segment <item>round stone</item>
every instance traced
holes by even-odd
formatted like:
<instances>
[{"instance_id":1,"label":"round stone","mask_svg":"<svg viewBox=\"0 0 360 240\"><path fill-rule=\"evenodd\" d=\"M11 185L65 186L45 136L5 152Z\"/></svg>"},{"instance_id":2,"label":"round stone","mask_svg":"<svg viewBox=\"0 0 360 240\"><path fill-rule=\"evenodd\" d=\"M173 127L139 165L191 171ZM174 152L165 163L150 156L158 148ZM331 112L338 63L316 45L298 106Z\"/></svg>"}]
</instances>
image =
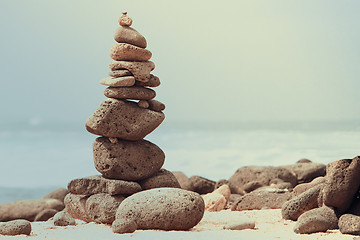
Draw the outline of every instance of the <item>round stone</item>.
<instances>
[{"instance_id":1,"label":"round stone","mask_svg":"<svg viewBox=\"0 0 360 240\"><path fill-rule=\"evenodd\" d=\"M125 26L121 26L117 29L116 30L114 36L114 40L119 43L126 43L131 44L137 46L141 48L145 48L147 47L147 43L145 38L138 32L134 29L130 27Z\"/></svg>"}]
</instances>

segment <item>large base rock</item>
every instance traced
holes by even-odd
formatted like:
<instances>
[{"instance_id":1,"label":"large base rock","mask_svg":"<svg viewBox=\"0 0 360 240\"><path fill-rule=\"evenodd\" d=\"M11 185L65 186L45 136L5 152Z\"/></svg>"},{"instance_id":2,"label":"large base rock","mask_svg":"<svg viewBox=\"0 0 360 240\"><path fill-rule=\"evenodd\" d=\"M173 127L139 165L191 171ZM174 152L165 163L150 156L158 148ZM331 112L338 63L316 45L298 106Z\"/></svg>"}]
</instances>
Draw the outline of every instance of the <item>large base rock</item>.
<instances>
[{"instance_id":1,"label":"large base rock","mask_svg":"<svg viewBox=\"0 0 360 240\"><path fill-rule=\"evenodd\" d=\"M0 223L0 235L5 235L12 236L24 234L26 235L30 235L31 231L31 224L29 221L25 220L15 220L7 222L3 223Z\"/></svg>"}]
</instances>

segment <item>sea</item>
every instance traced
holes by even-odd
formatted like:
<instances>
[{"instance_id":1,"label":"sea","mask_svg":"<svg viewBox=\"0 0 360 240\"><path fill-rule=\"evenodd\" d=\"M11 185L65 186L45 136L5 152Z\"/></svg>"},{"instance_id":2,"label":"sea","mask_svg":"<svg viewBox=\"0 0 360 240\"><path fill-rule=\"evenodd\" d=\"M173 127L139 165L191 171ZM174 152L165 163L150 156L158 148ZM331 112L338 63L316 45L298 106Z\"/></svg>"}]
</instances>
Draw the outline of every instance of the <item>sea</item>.
<instances>
[{"instance_id":1,"label":"sea","mask_svg":"<svg viewBox=\"0 0 360 240\"><path fill-rule=\"evenodd\" d=\"M215 181L230 178L238 168L245 166L279 166L292 164L304 157L315 162L326 164L344 158L352 158L360 154L360 121L346 121L344 122L208 122L190 122L164 123L145 138L159 146L165 153L166 159L163 167L171 171L182 171L188 176L199 175ZM83 123L58 124L54 125L38 124L30 125L15 123L0 125L0 203L24 199L36 199L57 188L66 186L71 179L99 174L93 165L92 145L96 137L85 130Z\"/></svg>"}]
</instances>

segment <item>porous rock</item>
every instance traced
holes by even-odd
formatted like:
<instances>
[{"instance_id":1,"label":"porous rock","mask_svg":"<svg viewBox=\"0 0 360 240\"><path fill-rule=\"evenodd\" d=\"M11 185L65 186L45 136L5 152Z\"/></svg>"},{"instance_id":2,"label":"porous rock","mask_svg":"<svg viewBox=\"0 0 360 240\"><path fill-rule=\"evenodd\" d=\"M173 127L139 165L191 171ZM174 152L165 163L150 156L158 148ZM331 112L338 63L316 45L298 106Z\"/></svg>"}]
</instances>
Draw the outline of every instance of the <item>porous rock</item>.
<instances>
[{"instance_id":1,"label":"porous rock","mask_svg":"<svg viewBox=\"0 0 360 240\"><path fill-rule=\"evenodd\" d=\"M257 181L261 184L268 186L272 183L275 178L278 184L280 180L283 182L290 182L293 187L297 184L297 179L295 175L290 171L286 169L281 167L261 166L245 166L247 167L242 167L237 170L229 180L230 188L233 193L237 193L242 189L244 185L250 182Z\"/></svg>"},{"instance_id":2,"label":"porous rock","mask_svg":"<svg viewBox=\"0 0 360 240\"><path fill-rule=\"evenodd\" d=\"M147 43L145 37L142 36L139 32L132 28L128 26L120 26L120 27L116 29L114 36L114 40L119 43L128 43L137 46L141 48L145 48L147 47Z\"/></svg>"},{"instance_id":3,"label":"porous rock","mask_svg":"<svg viewBox=\"0 0 360 240\"><path fill-rule=\"evenodd\" d=\"M215 188L215 182L206 178L198 176L193 176L188 179L190 180L192 187L193 185L193 191L194 191L200 194L204 194L212 192Z\"/></svg>"},{"instance_id":4,"label":"porous rock","mask_svg":"<svg viewBox=\"0 0 360 240\"><path fill-rule=\"evenodd\" d=\"M18 220L14 220L2 223L0 223L0 235L5 235L12 236L24 234L26 235L30 235L31 231L31 224L29 221L20 219Z\"/></svg>"},{"instance_id":5,"label":"porous rock","mask_svg":"<svg viewBox=\"0 0 360 240\"><path fill-rule=\"evenodd\" d=\"M150 74L149 80L146 82L136 81L136 83L135 84L140 86L151 87L158 87L161 83L158 77L153 75L154 74Z\"/></svg>"},{"instance_id":6,"label":"porous rock","mask_svg":"<svg viewBox=\"0 0 360 240\"><path fill-rule=\"evenodd\" d=\"M318 198L319 194L323 187L323 184L320 184L316 186L293 198L285 202L282 207L282 218L284 219L288 219L296 221L300 215L307 211L308 211L317 207L318 207Z\"/></svg>"},{"instance_id":7,"label":"porous rock","mask_svg":"<svg viewBox=\"0 0 360 240\"><path fill-rule=\"evenodd\" d=\"M153 99L148 101L149 105L149 109L160 112L164 110L165 108L165 104L164 104L161 102Z\"/></svg>"},{"instance_id":8,"label":"porous rock","mask_svg":"<svg viewBox=\"0 0 360 240\"><path fill-rule=\"evenodd\" d=\"M120 69L118 70L111 71L107 74L111 77L114 78L118 78L128 76L132 76L132 74L129 70L125 69Z\"/></svg>"},{"instance_id":9,"label":"porous rock","mask_svg":"<svg viewBox=\"0 0 360 240\"><path fill-rule=\"evenodd\" d=\"M111 77L100 80L100 84L107 86L116 87L126 87L133 86L135 83L135 78L132 76L126 76L122 77L115 77L117 78Z\"/></svg>"},{"instance_id":10,"label":"porous rock","mask_svg":"<svg viewBox=\"0 0 360 240\"><path fill-rule=\"evenodd\" d=\"M0 222L9 221L19 219L24 219L30 221L34 221L36 216L41 212L46 209L54 209L60 211L64 208L64 203L56 199L38 199L34 200L20 200L8 203L0 204Z\"/></svg>"},{"instance_id":11,"label":"porous rock","mask_svg":"<svg viewBox=\"0 0 360 240\"><path fill-rule=\"evenodd\" d=\"M325 205L335 207L339 213L344 213L350 206L353 200L355 194L358 190L360 185L360 157L358 156L353 159L344 159L340 160L330 163L327 167L327 172L325 184L323 190L323 199Z\"/></svg>"},{"instance_id":12,"label":"porous rock","mask_svg":"<svg viewBox=\"0 0 360 240\"><path fill-rule=\"evenodd\" d=\"M282 166L283 167L295 173L297 177L298 183L305 183L310 182L315 178L323 176L325 176L326 172L326 165L318 163L315 163L308 160L309 162L304 161L296 162L298 163L292 165Z\"/></svg>"},{"instance_id":13,"label":"porous rock","mask_svg":"<svg viewBox=\"0 0 360 240\"><path fill-rule=\"evenodd\" d=\"M133 140L133 141L142 139L159 126L166 116L163 113L154 111L147 109L138 108L137 103L115 99L108 99L103 102L92 116L90 116L86 122L86 129L91 133L98 135L109 137L116 137L127 140Z\"/></svg>"},{"instance_id":14,"label":"porous rock","mask_svg":"<svg viewBox=\"0 0 360 240\"><path fill-rule=\"evenodd\" d=\"M44 209L43 211L39 212L36 216L34 220L35 222L42 221L46 221L55 215L58 211L54 209Z\"/></svg>"},{"instance_id":15,"label":"porous rock","mask_svg":"<svg viewBox=\"0 0 360 240\"><path fill-rule=\"evenodd\" d=\"M135 194L125 199L119 207L116 214L116 219L112 226L112 230L116 233L123 233L135 231L137 229L151 229L174 230L187 230L199 223L203 216L204 212L204 202L201 196L194 192L176 188L160 188L143 191Z\"/></svg>"},{"instance_id":16,"label":"porous rock","mask_svg":"<svg viewBox=\"0 0 360 240\"><path fill-rule=\"evenodd\" d=\"M223 227L224 229L233 230L239 230L250 229L254 229L255 227L255 221L251 219L244 218L239 220L232 222L228 224Z\"/></svg>"},{"instance_id":17,"label":"porous rock","mask_svg":"<svg viewBox=\"0 0 360 240\"><path fill-rule=\"evenodd\" d=\"M139 86L134 86L130 87L109 87L104 91L104 95L109 98L123 99L142 100L148 100L152 99L156 96L156 92L154 90L147 88Z\"/></svg>"},{"instance_id":18,"label":"porous rock","mask_svg":"<svg viewBox=\"0 0 360 240\"><path fill-rule=\"evenodd\" d=\"M89 195L77 195L70 193L68 194L67 194L64 200L65 207L67 212L75 219L79 219L86 222L91 222L92 220L88 214L87 215L86 206L86 202L89 197Z\"/></svg>"},{"instance_id":19,"label":"porous rock","mask_svg":"<svg viewBox=\"0 0 360 240\"><path fill-rule=\"evenodd\" d=\"M54 215L53 222L55 226L62 226L75 225L76 223L74 218L65 210L59 212Z\"/></svg>"},{"instance_id":20,"label":"porous rock","mask_svg":"<svg viewBox=\"0 0 360 240\"><path fill-rule=\"evenodd\" d=\"M360 216L355 215L351 214L344 214L339 218L339 222L338 223L340 232L344 234L359 235L360 235Z\"/></svg>"},{"instance_id":21,"label":"porous rock","mask_svg":"<svg viewBox=\"0 0 360 240\"><path fill-rule=\"evenodd\" d=\"M176 178L180 185L182 189L192 191L194 190L194 186L193 186L191 181L190 180L183 172L179 171L174 171L173 174Z\"/></svg>"},{"instance_id":22,"label":"porous rock","mask_svg":"<svg viewBox=\"0 0 360 240\"><path fill-rule=\"evenodd\" d=\"M294 232L296 233L303 234L307 234L319 232L326 232L327 230L336 229L338 228L338 218L334 210L330 207L326 206L323 206L319 208L315 208L304 213L299 217L294 228Z\"/></svg>"},{"instance_id":23,"label":"porous rock","mask_svg":"<svg viewBox=\"0 0 360 240\"><path fill-rule=\"evenodd\" d=\"M230 209L235 210L236 208L237 203L240 201L243 195L239 194L231 194L228 202L224 209Z\"/></svg>"},{"instance_id":24,"label":"porous rock","mask_svg":"<svg viewBox=\"0 0 360 240\"><path fill-rule=\"evenodd\" d=\"M130 71L133 75L134 76L136 81L144 82L148 82L150 78L150 72L155 69L155 65L154 63L150 61L144 62L122 61L114 61L109 64L110 70L113 71L121 69L126 69Z\"/></svg>"},{"instance_id":25,"label":"porous rock","mask_svg":"<svg viewBox=\"0 0 360 240\"><path fill-rule=\"evenodd\" d=\"M62 202L64 202L64 199L67 194L68 194L68 190L64 188L59 188L43 196L42 198L47 199L56 199Z\"/></svg>"},{"instance_id":26,"label":"porous rock","mask_svg":"<svg viewBox=\"0 0 360 240\"><path fill-rule=\"evenodd\" d=\"M142 108L146 108L145 109L149 108L149 104L148 101L144 100L140 100L138 103L138 106Z\"/></svg>"},{"instance_id":27,"label":"porous rock","mask_svg":"<svg viewBox=\"0 0 360 240\"><path fill-rule=\"evenodd\" d=\"M69 192L80 195L88 195L100 193L106 193L112 195L116 195L120 194L125 195L130 195L135 193L141 191L141 186L136 182L112 179L108 179L100 175L93 176L82 178L72 180L68 185Z\"/></svg>"},{"instance_id":28,"label":"porous rock","mask_svg":"<svg viewBox=\"0 0 360 240\"><path fill-rule=\"evenodd\" d=\"M211 193L209 193L203 196L203 197L205 204L205 211L219 211L223 210L226 206L230 198L231 193L230 190L229 186L225 184L216 189Z\"/></svg>"},{"instance_id":29,"label":"porous rock","mask_svg":"<svg viewBox=\"0 0 360 240\"><path fill-rule=\"evenodd\" d=\"M127 180L133 181L146 179L150 177L160 170L165 160L165 154L158 146L146 140L132 141L127 141L119 139L117 143L111 143L109 139L105 137L100 137L95 140L93 147L95 168L104 176L108 178Z\"/></svg>"},{"instance_id":30,"label":"porous rock","mask_svg":"<svg viewBox=\"0 0 360 240\"><path fill-rule=\"evenodd\" d=\"M149 50L142 48L136 46L131 44L125 43L115 43L111 49L110 52L110 56L113 60L118 61L147 61L151 58L152 54Z\"/></svg>"},{"instance_id":31,"label":"porous rock","mask_svg":"<svg viewBox=\"0 0 360 240\"><path fill-rule=\"evenodd\" d=\"M310 189L319 184L324 183L326 178L324 177L318 177L314 179L310 182L308 183L303 183L296 186L294 188L292 192L293 196L297 196L306 191L309 189Z\"/></svg>"},{"instance_id":32,"label":"porous rock","mask_svg":"<svg viewBox=\"0 0 360 240\"><path fill-rule=\"evenodd\" d=\"M161 188L166 187L171 188L181 188L181 187L179 183L173 173L165 169L160 169L159 171L152 176L139 182L141 186L142 189L145 190L156 188Z\"/></svg>"}]
</instances>

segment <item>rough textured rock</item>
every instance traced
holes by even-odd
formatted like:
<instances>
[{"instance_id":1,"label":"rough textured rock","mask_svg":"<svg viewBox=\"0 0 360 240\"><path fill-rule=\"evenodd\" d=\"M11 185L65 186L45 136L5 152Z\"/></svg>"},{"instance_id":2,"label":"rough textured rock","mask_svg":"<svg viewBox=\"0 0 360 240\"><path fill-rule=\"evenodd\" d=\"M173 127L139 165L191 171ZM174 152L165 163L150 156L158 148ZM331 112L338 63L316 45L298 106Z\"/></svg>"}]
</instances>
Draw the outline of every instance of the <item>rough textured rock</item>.
<instances>
[{"instance_id":1,"label":"rough textured rock","mask_svg":"<svg viewBox=\"0 0 360 240\"><path fill-rule=\"evenodd\" d=\"M182 189L192 191L194 190L194 185L193 187L192 183L188 177L182 172L178 171L174 171L173 174L176 178L180 185Z\"/></svg>"},{"instance_id":2,"label":"rough textured rock","mask_svg":"<svg viewBox=\"0 0 360 240\"><path fill-rule=\"evenodd\" d=\"M114 87L129 87L134 85L135 83L135 78L132 76L126 76L122 77L113 78L115 77L106 78L99 81L102 85Z\"/></svg>"},{"instance_id":3,"label":"rough textured rock","mask_svg":"<svg viewBox=\"0 0 360 240\"><path fill-rule=\"evenodd\" d=\"M0 223L0 235L5 235L12 236L24 234L26 235L30 235L31 231L31 224L29 221L25 220L15 220L7 222L3 223Z\"/></svg>"},{"instance_id":4,"label":"rough textured rock","mask_svg":"<svg viewBox=\"0 0 360 240\"><path fill-rule=\"evenodd\" d=\"M264 186L264 183L263 183L259 181L250 181L252 182L245 183L242 187L243 190L247 193L251 192L259 188Z\"/></svg>"},{"instance_id":5,"label":"rough textured rock","mask_svg":"<svg viewBox=\"0 0 360 240\"><path fill-rule=\"evenodd\" d=\"M261 184L268 186L271 184L274 179L277 179L278 184L280 180L283 182L290 182L293 187L297 184L297 179L295 175L291 172L285 168L279 167L246 166L246 167L239 168L229 180L230 188L233 193L237 193L242 189L244 185L250 182L257 181Z\"/></svg>"},{"instance_id":6,"label":"rough textured rock","mask_svg":"<svg viewBox=\"0 0 360 240\"><path fill-rule=\"evenodd\" d=\"M181 188L180 184L179 183L173 173L165 169L160 169L159 171L152 176L146 179L139 182L141 186L142 189L145 190L156 188L170 187L175 188Z\"/></svg>"},{"instance_id":7,"label":"rough textured rock","mask_svg":"<svg viewBox=\"0 0 360 240\"><path fill-rule=\"evenodd\" d=\"M138 102L138 106L145 109L149 108L149 104L148 101L144 100L141 100Z\"/></svg>"},{"instance_id":8,"label":"rough textured rock","mask_svg":"<svg viewBox=\"0 0 360 240\"><path fill-rule=\"evenodd\" d=\"M160 112L164 110L165 108L165 104L161 103L160 101L154 100L150 100L148 101L149 105L149 109Z\"/></svg>"},{"instance_id":9,"label":"rough textured rock","mask_svg":"<svg viewBox=\"0 0 360 240\"><path fill-rule=\"evenodd\" d=\"M310 182L315 178L323 176L325 176L326 172L326 165L318 163L311 162L309 159L306 163L306 161L301 160L301 161L296 162L298 163L292 165L282 166L283 167L295 173L297 177L298 183L305 183Z\"/></svg>"},{"instance_id":10,"label":"rough textured rock","mask_svg":"<svg viewBox=\"0 0 360 240\"><path fill-rule=\"evenodd\" d=\"M85 207L88 215L94 222L110 224L115 220L115 215L118 208L121 203L125 198L124 196L117 195L113 196L103 193L99 193L101 194L95 194L90 196L86 201Z\"/></svg>"},{"instance_id":11,"label":"rough textured rock","mask_svg":"<svg viewBox=\"0 0 360 240\"><path fill-rule=\"evenodd\" d=\"M34 220L35 222L40 221L46 221L55 215L58 211L54 209L46 209L42 211L37 214Z\"/></svg>"},{"instance_id":12,"label":"rough textured rock","mask_svg":"<svg viewBox=\"0 0 360 240\"><path fill-rule=\"evenodd\" d=\"M113 71L121 69L126 69L130 71L133 75L134 76L136 81L144 82L148 82L150 78L150 72L155 69L155 65L154 63L150 61L144 62L140 62L120 61L114 61L109 64L110 70Z\"/></svg>"},{"instance_id":13,"label":"rough textured rock","mask_svg":"<svg viewBox=\"0 0 360 240\"><path fill-rule=\"evenodd\" d=\"M88 215L86 209L86 202L89 197L88 195L77 195L69 193L70 194L67 194L64 200L64 202L66 210L73 218L82 220L86 222L91 222L92 220Z\"/></svg>"},{"instance_id":14,"label":"rough textured rock","mask_svg":"<svg viewBox=\"0 0 360 240\"><path fill-rule=\"evenodd\" d=\"M332 208L325 206L322 207L313 209L302 214L298 219L294 228L294 232L296 233L303 234L308 234L318 232L326 232L327 230L336 229L338 228L338 218L335 212Z\"/></svg>"},{"instance_id":15,"label":"rough textured rock","mask_svg":"<svg viewBox=\"0 0 360 240\"><path fill-rule=\"evenodd\" d=\"M250 193L246 194L240 198L238 202L236 203L232 209L237 211L248 210L272 209L280 209L284 203L284 202L288 201L291 197L291 193L289 191L272 188L268 187L270 188L253 191Z\"/></svg>"},{"instance_id":16,"label":"rough textured rock","mask_svg":"<svg viewBox=\"0 0 360 240\"><path fill-rule=\"evenodd\" d=\"M117 210L116 219L111 227L115 233L123 233L135 231L137 229L151 229L174 230L187 230L199 223L203 216L204 212L204 202L202 198L199 194L186 190L175 188L161 188L157 189L153 189L140 192L133 195L124 200Z\"/></svg>"},{"instance_id":17,"label":"rough textured rock","mask_svg":"<svg viewBox=\"0 0 360 240\"><path fill-rule=\"evenodd\" d=\"M230 198L231 193L230 190L229 186L225 184L216 189L211 193L209 193L203 196L204 201L205 205L205 211L219 211L224 210Z\"/></svg>"},{"instance_id":18,"label":"rough textured rock","mask_svg":"<svg viewBox=\"0 0 360 240\"><path fill-rule=\"evenodd\" d=\"M299 195L298 196L291 199L284 203L282 207L282 215L283 219L297 220L299 216L305 212L318 207L318 198L319 194L323 187L323 184L320 184L316 186Z\"/></svg>"},{"instance_id":19,"label":"rough textured rock","mask_svg":"<svg viewBox=\"0 0 360 240\"><path fill-rule=\"evenodd\" d=\"M360 216L358 216L351 214L343 214L339 219L338 225L341 233L345 234L360 235Z\"/></svg>"},{"instance_id":20,"label":"rough textured rock","mask_svg":"<svg viewBox=\"0 0 360 240\"><path fill-rule=\"evenodd\" d=\"M92 116L90 116L86 122L86 129L91 133L98 135L109 137L116 137L127 140L141 140L159 126L166 116L163 113L154 111L147 109L138 108L137 103L115 99L108 99L103 102Z\"/></svg>"},{"instance_id":21,"label":"rough textured rock","mask_svg":"<svg viewBox=\"0 0 360 240\"><path fill-rule=\"evenodd\" d=\"M108 73L109 76L113 78L118 78L128 76L133 76L131 72L129 70L125 69L118 69L120 70L115 70Z\"/></svg>"},{"instance_id":22,"label":"rough textured rock","mask_svg":"<svg viewBox=\"0 0 360 240\"><path fill-rule=\"evenodd\" d=\"M47 199L56 199L62 202L64 202L64 199L67 194L68 194L68 190L64 188L59 188L43 196L42 198Z\"/></svg>"},{"instance_id":23,"label":"rough textured rock","mask_svg":"<svg viewBox=\"0 0 360 240\"><path fill-rule=\"evenodd\" d=\"M146 82L142 82L138 81L137 80L135 84L140 86L149 87L158 87L161 83L158 77L153 75L154 74L150 74L149 80Z\"/></svg>"},{"instance_id":24,"label":"rough textured rock","mask_svg":"<svg viewBox=\"0 0 360 240\"><path fill-rule=\"evenodd\" d=\"M120 194L125 195L129 195L133 194L142 190L140 185L136 182L112 179L107 179L100 175L95 175L97 176L93 176L82 178L72 180L68 185L69 192L80 195L88 195L100 193L106 193L112 195L116 195Z\"/></svg>"},{"instance_id":25,"label":"rough textured rock","mask_svg":"<svg viewBox=\"0 0 360 240\"><path fill-rule=\"evenodd\" d=\"M134 29L130 27L126 26L120 26L120 27L116 29L114 36L114 40L119 43L128 43L137 46L141 48L145 48L147 47L147 43L145 37L144 37L138 32Z\"/></svg>"},{"instance_id":26,"label":"rough textured rock","mask_svg":"<svg viewBox=\"0 0 360 240\"><path fill-rule=\"evenodd\" d=\"M123 12L121 16L119 17L118 21L121 26L126 26L128 27L132 25L132 20L128 15L127 17L127 12Z\"/></svg>"},{"instance_id":27,"label":"rough textured rock","mask_svg":"<svg viewBox=\"0 0 360 240\"><path fill-rule=\"evenodd\" d=\"M136 46L131 44L125 43L115 43L111 49L110 52L110 56L113 60L118 61L147 61L151 58L152 54L149 50L142 48Z\"/></svg>"},{"instance_id":28,"label":"rough textured rock","mask_svg":"<svg viewBox=\"0 0 360 240\"><path fill-rule=\"evenodd\" d=\"M356 157L353 159L344 159L333 162L327 165L327 172L325 184L323 190L323 199L325 205L335 207L339 213L344 213L350 206L353 200L355 194L358 190L360 185L360 157Z\"/></svg>"},{"instance_id":29,"label":"rough textured rock","mask_svg":"<svg viewBox=\"0 0 360 240\"><path fill-rule=\"evenodd\" d=\"M193 185L193 191L194 191L200 194L205 194L214 191L216 182L213 181L199 176L193 176L188 179L190 180L192 187Z\"/></svg>"},{"instance_id":30,"label":"rough textured rock","mask_svg":"<svg viewBox=\"0 0 360 240\"><path fill-rule=\"evenodd\" d=\"M148 100L152 99L156 96L156 92L154 90L147 88L139 86L134 86L130 87L109 87L104 91L104 95L109 98L123 99L142 100Z\"/></svg>"},{"instance_id":31,"label":"rough textured rock","mask_svg":"<svg viewBox=\"0 0 360 240\"><path fill-rule=\"evenodd\" d=\"M292 192L293 196L297 196L306 191L309 189L310 189L319 184L324 183L326 178L324 177L318 177L314 179L311 182L307 183L303 183L296 186L295 187Z\"/></svg>"},{"instance_id":32,"label":"rough textured rock","mask_svg":"<svg viewBox=\"0 0 360 240\"><path fill-rule=\"evenodd\" d=\"M253 229L255 228L255 224L254 220L243 218L245 219L236 220L238 221L234 222L228 224L223 227L224 229L233 230L240 230L249 229Z\"/></svg>"},{"instance_id":33,"label":"rough textured rock","mask_svg":"<svg viewBox=\"0 0 360 240\"><path fill-rule=\"evenodd\" d=\"M64 210L60 212L59 212L54 215L53 221L55 226L62 226L75 225L76 223L74 218L65 210Z\"/></svg>"},{"instance_id":34,"label":"rough textured rock","mask_svg":"<svg viewBox=\"0 0 360 240\"><path fill-rule=\"evenodd\" d=\"M225 209L230 209L235 210L236 208L237 203L240 201L243 195L239 194L231 194L228 202L226 206L225 205Z\"/></svg>"},{"instance_id":35,"label":"rough textured rock","mask_svg":"<svg viewBox=\"0 0 360 240\"><path fill-rule=\"evenodd\" d=\"M100 137L95 140L93 147L95 167L104 176L108 178L118 179L134 181L138 180L142 180L150 177L160 170L165 160L165 155L159 147L152 143L146 140L132 141L125 141L119 139L117 143L111 143L109 139L105 137Z\"/></svg>"},{"instance_id":36,"label":"rough textured rock","mask_svg":"<svg viewBox=\"0 0 360 240\"><path fill-rule=\"evenodd\" d=\"M64 208L64 203L56 199L37 199L35 200L20 200L9 203L0 204L0 222L4 222L19 219L24 219L30 221L34 221L36 216L41 212L46 209L54 209L60 211Z\"/></svg>"}]
</instances>

